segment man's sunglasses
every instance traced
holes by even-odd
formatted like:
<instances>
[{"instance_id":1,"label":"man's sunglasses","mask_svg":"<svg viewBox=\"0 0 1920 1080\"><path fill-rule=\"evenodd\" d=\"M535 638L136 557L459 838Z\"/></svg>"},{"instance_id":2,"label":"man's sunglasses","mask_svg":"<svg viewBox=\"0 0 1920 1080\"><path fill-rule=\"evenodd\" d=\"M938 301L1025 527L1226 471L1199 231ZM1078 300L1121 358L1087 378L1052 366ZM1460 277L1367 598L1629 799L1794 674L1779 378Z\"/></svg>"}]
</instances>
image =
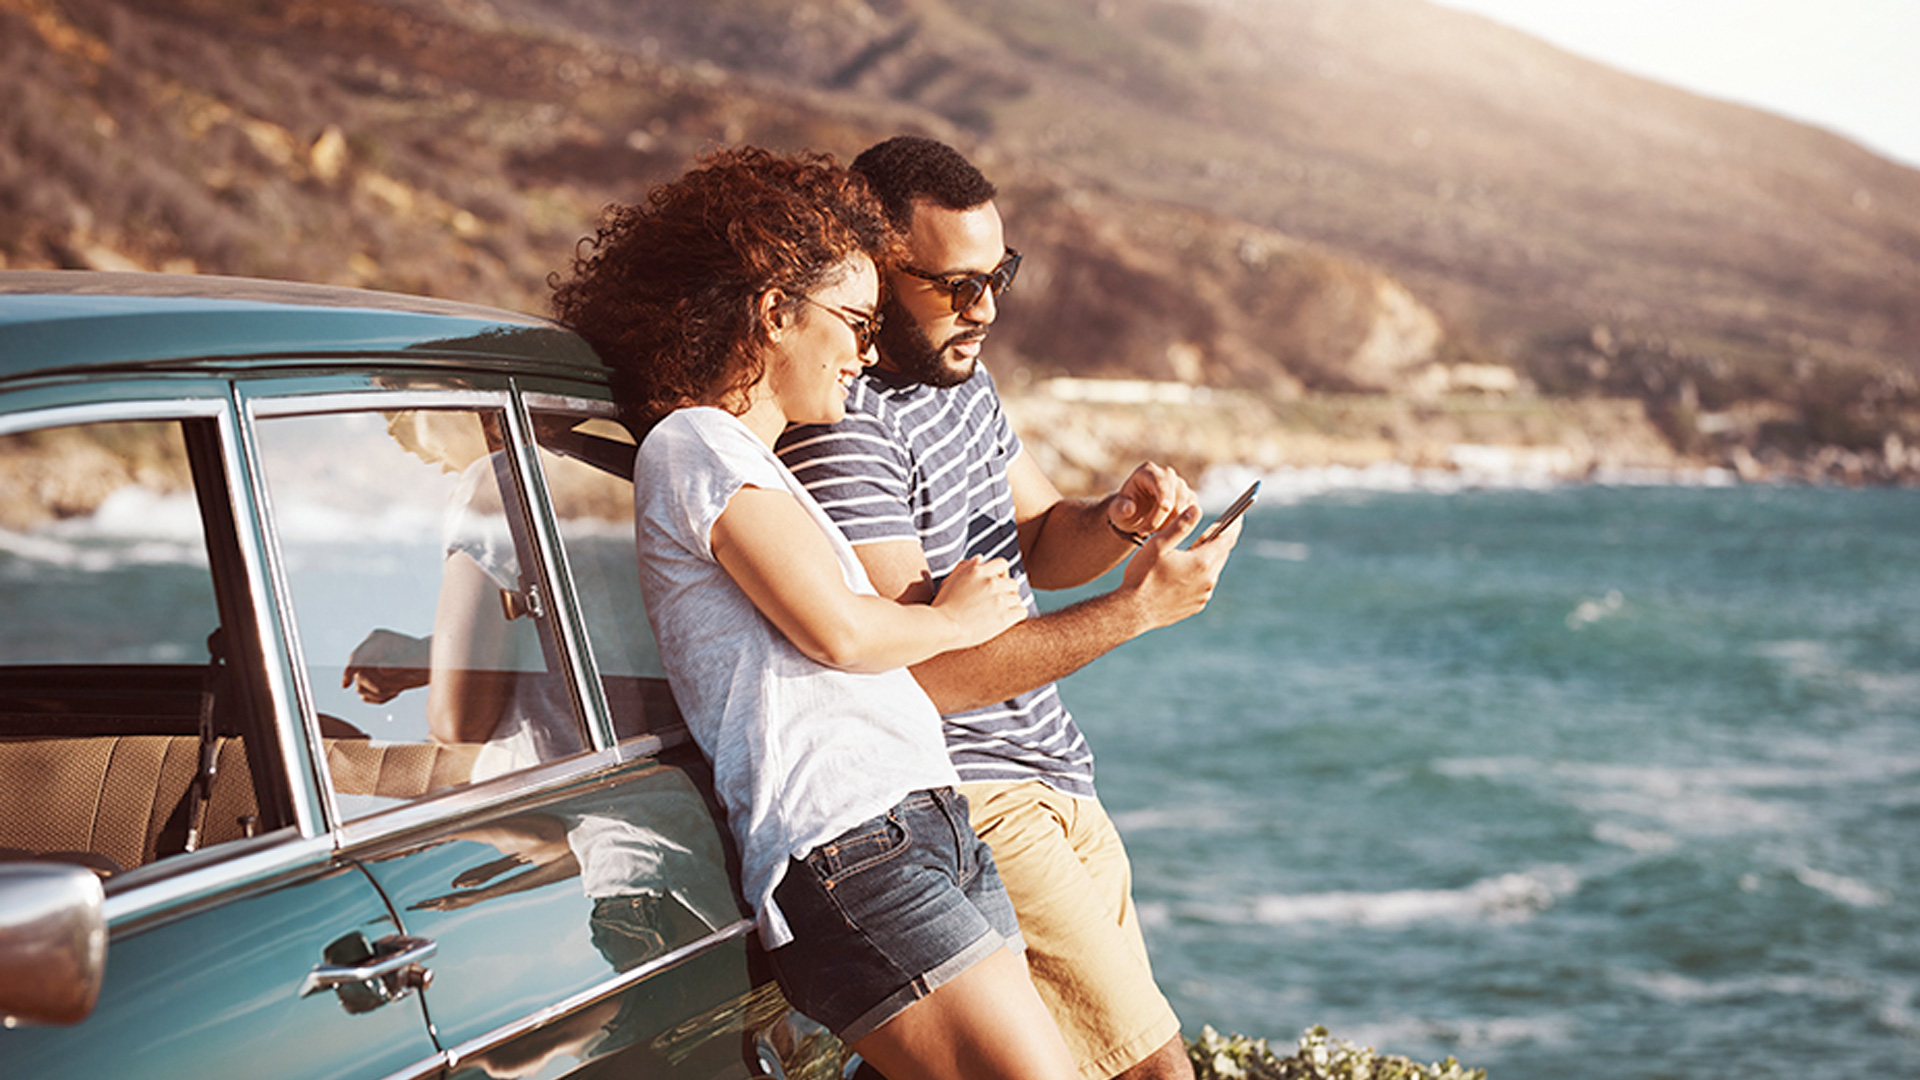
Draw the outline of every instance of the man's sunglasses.
<instances>
[{"instance_id":1,"label":"man's sunglasses","mask_svg":"<svg viewBox=\"0 0 1920 1080\"><path fill-rule=\"evenodd\" d=\"M1023 256L1016 250L1008 246L1002 260L992 271L960 275L939 275L904 266L898 268L904 273L930 282L949 293L952 309L956 313L962 313L974 307L989 289L997 296L1012 286Z\"/></svg>"},{"instance_id":2,"label":"man's sunglasses","mask_svg":"<svg viewBox=\"0 0 1920 1080\"><path fill-rule=\"evenodd\" d=\"M878 311L868 314L845 308L826 305L808 296L802 296L801 299L835 316L845 323L852 332L856 343L858 354L863 356L874 347L883 324L882 314Z\"/></svg>"}]
</instances>

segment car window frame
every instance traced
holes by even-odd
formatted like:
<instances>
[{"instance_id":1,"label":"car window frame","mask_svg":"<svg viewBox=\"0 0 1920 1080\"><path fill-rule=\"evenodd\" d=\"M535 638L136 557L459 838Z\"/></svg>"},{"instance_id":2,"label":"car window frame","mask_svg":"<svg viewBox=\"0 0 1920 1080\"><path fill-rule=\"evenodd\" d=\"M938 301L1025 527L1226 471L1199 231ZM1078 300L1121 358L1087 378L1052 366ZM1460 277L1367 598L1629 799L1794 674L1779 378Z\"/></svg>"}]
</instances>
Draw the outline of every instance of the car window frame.
<instances>
[{"instance_id":1,"label":"car window frame","mask_svg":"<svg viewBox=\"0 0 1920 1080\"><path fill-rule=\"evenodd\" d=\"M278 636L294 688L292 717L309 747L309 781L336 850L344 853L503 803L541 793L588 775L658 755L663 749L689 740L682 729L617 742L543 475L534 458L535 444L526 397L592 407L596 415L613 416L610 400L593 394L594 384L573 384L558 394L553 380L543 378L541 391L523 390L519 378L499 372L381 365L377 360L358 360L351 370L330 370L320 360L296 373L264 373L235 380L238 408L262 522L271 520L271 501L259 455L257 423L274 418L419 408L497 409L503 412L513 476L520 486L537 567L536 578L554 613L554 636L574 704L586 726L590 747L586 752L421 797L350 820L341 813L319 755L323 743L292 606L292 594L277 536L261 526Z\"/></svg>"},{"instance_id":2,"label":"car window frame","mask_svg":"<svg viewBox=\"0 0 1920 1080\"><path fill-rule=\"evenodd\" d=\"M273 761L291 826L162 860L130 871L107 892L106 913L112 934L233 891L260 886L399 834L433 826L643 760L692 741L683 724L617 741L548 490L535 455L531 409L574 411L619 420L605 385L540 375L530 377L359 358L294 360L268 370L213 373L118 373L0 388L0 434L73 424L136 420L211 420L217 434L228 512L241 575L233 595L246 605L253 632L231 646L257 668L255 724L272 729ZM555 635L592 748L585 753L431 795L351 821L343 821L326 780L316 713L304 683L303 659L266 489L255 425L263 417L410 407L498 408L504 412L515 477L522 487L542 585L557 612Z\"/></svg>"},{"instance_id":3,"label":"car window frame","mask_svg":"<svg viewBox=\"0 0 1920 1080\"><path fill-rule=\"evenodd\" d=\"M103 913L114 936L221 895L267 883L330 860L333 853L300 772L309 750L306 740L288 726L284 660L271 627L259 541L260 525L251 502L250 463L245 451L232 381L224 378L132 375L107 379L67 380L0 390L0 434L10 435L65 426L135 421L211 423L217 444L226 523L210 522L203 506L201 517L210 563L223 626L228 617L227 602L245 607L228 637L229 659L254 706L247 724L273 744L260 768L274 775L262 798L277 798L289 819L282 827L131 868L106 883ZM219 524L231 525L231 534L215 535Z\"/></svg>"}]
</instances>

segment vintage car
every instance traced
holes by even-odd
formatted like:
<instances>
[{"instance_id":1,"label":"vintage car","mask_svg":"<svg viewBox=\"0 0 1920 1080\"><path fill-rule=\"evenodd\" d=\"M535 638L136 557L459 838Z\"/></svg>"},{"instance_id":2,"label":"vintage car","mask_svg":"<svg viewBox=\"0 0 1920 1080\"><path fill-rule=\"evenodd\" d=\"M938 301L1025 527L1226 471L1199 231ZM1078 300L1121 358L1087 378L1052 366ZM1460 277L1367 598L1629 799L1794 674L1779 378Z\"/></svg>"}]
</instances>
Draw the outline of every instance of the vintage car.
<instances>
[{"instance_id":1,"label":"vintage car","mask_svg":"<svg viewBox=\"0 0 1920 1080\"><path fill-rule=\"evenodd\" d=\"M0 962L0 1077L839 1076L844 1051L827 1032L791 1011L772 982L738 897L736 865L705 766L667 692L640 599L631 525L632 437L615 417L602 365L579 338L539 318L418 298L250 280L129 274L0 272Z\"/></svg>"}]
</instances>

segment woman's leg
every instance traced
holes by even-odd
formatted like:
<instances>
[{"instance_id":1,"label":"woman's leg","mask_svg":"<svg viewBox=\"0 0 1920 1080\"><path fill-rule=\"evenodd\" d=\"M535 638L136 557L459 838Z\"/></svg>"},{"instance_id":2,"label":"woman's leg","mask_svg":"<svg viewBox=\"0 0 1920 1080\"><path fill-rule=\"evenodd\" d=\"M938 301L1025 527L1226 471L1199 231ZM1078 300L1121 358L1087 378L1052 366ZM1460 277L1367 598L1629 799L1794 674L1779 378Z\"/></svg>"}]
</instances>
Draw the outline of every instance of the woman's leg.
<instances>
[{"instance_id":1,"label":"woman's leg","mask_svg":"<svg viewBox=\"0 0 1920 1080\"><path fill-rule=\"evenodd\" d=\"M1021 955L1009 949L998 949L856 1042L851 1047L891 1080L1078 1080L1078 1068L1034 988Z\"/></svg>"}]
</instances>

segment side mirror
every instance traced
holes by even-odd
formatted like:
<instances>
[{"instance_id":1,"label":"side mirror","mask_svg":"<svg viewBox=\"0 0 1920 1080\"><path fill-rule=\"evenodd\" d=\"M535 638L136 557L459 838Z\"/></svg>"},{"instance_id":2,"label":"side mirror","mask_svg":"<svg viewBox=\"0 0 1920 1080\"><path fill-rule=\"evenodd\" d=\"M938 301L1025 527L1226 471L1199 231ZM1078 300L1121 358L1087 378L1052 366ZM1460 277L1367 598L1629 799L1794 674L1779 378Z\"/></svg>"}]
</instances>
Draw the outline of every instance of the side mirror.
<instances>
[{"instance_id":1,"label":"side mirror","mask_svg":"<svg viewBox=\"0 0 1920 1080\"><path fill-rule=\"evenodd\" d=\"M104 975L107 933L103 910L104 892L98 876L86 867L46 862L0 863L0 1017L8 1027L21 1023L72 1025L85 1019L94 1007Z\"/></svg>"}]
</instances>

